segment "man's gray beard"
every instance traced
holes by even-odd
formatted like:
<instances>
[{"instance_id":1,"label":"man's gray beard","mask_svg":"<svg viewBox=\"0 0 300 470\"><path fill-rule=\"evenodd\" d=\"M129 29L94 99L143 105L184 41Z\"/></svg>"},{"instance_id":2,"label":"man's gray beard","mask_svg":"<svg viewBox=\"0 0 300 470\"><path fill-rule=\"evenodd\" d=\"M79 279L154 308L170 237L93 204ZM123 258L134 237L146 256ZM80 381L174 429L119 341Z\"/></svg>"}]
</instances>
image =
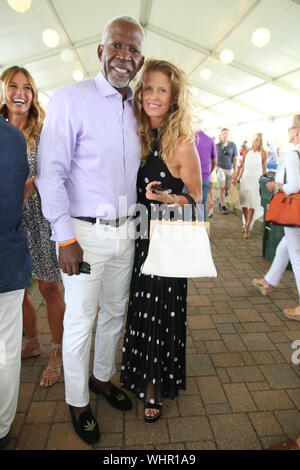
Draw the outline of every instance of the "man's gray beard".
<instances>
[{"instance_id":1,"label":"man's gray beard","mask_svg":"<svg viewBox=\"0 0 300 470\"><path fill-rule=\"evenodd\" d=\"M126 82L122 83L118 82L116 82L111 78L109 74L108 75L108 80L111 85L115 88L120 89L128 87L130 82L130 79L126 79Z\"/></svg>"}]
</instances>

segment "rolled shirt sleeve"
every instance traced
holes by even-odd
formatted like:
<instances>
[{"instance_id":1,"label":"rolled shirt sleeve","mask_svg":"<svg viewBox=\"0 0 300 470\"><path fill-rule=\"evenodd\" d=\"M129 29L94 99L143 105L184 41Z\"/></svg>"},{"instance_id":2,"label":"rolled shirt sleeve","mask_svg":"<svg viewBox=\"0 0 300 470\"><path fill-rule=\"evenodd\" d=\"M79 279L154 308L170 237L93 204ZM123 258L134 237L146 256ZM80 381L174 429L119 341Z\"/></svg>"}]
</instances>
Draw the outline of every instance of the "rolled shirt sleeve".
<instances>
[{"instance_id":1,"label":"rolled shirt sleeve","mask_svg":"<svg viewBox=\"0 0 300 470\"><path fill-rule=\"evenodd\" d=\"M38 152L38 175L35 182L41 197L43 214L50 223L53 231L52 239L56 241L65 241L73 238L74 236L69 210L70 204L67 191L65 184L70 172L72 160L76 146L77 134L74 119L74 113L71 100L66 99L66 91L63 89L58 91L52 96L47 109L47 115L42 130Z\"/></svg>"}]
</instances>

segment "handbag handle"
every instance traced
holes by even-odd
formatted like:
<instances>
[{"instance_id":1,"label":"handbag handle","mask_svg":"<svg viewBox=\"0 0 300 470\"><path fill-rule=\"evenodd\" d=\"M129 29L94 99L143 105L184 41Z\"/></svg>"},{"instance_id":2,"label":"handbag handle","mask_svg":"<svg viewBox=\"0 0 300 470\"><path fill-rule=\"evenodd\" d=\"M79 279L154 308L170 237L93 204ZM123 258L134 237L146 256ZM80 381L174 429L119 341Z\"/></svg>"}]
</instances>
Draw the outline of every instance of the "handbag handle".
<instances>
[{"instance_id":1,"label":"handbag handle","mask_svg":"<svg viewBox=\"0 0 300 470\"><path fill-rule=\"evenodd\" d=\"M186 193L180 193L176 195L185 197L192 206L192 221L195 222L196 222L196 210L197 206L196 202L190 194Z\"/></svg>"}]
</instances>

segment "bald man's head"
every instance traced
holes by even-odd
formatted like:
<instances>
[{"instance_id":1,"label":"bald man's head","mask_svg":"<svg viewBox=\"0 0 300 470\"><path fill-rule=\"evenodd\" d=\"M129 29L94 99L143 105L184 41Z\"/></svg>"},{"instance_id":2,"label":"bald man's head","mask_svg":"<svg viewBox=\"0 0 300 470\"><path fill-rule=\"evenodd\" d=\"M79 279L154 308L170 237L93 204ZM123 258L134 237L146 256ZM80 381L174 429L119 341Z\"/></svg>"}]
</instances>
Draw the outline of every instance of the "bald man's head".
<instances>
[{"instance_id":1,"label":"bald man's head","mask_svg":"<svg viewBox=\"0 0 300 470\"><path fill-rule=\"evenodd\" d=\"M112 25L119 22L128 23L134 25L140 31L142 38L142 46L143 44L145 39L145 35L144 30L140 23L132 17L128 16L120 16L109 20L105 25L103 30L102 39L102 45L106 42L109 30Z\"/></svg>"},{"instance_id":2,"label":"bald man's head","mask_svg":"<svg viewBox=\"0 0 300 470\"><path fill-rule=\"evenodd\" d=\"M131 21L123 17L111 20L105 28L102 43L98 48L98 56L102 64L102 73L112 86L125 96L126 90L130 82L136 75L141 68L144 62L142 51L144 39L144 34L142 28L135 20Z\"/></svg>"}]
</instances>

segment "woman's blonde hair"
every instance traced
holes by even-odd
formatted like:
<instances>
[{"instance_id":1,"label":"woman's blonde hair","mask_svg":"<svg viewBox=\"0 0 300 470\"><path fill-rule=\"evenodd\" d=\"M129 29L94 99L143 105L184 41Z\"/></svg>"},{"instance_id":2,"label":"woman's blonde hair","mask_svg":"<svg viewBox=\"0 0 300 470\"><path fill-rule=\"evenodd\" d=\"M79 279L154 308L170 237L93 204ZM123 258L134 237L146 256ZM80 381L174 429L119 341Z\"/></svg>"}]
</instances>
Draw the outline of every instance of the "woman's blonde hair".
<instances>
[{"instance_id":1,"label":"woman's blonde hair","mask_svg":"<svg viewBox=\"0 0 300 470\"><path fill-rule=\"evenodd\" d=\"M252 149L253 147L254 141L255 141L258 136L261 140L260 152L265 152L265 151L263 143L263 134L261 133L256 133L253 138L252 143Z\"/></svg>"},{"instance_id":2,"label":"woman's blonde hair","mask_svg":"<svg viewBox=\"0 0 300 470\"><path fill-rule=\"evenodd\" d=\"M41 106L38 100L38 91L35 83L32 76L25 68L17 66L12 66L3 72L0 78L4 83L6 91L15 74L21 72L25 75L31 87L32 93L32 100L27 120L27 128L25 136L26 136L27 146L30 150L34 150L36 143L36 137L40 134L45 116L45 111ZM7 104L0 105L0 113L4 118L8 118Z\"/></svg>"},{"instance_id":3,"label":"woman's blonde hair","mask_svg":"<svg viewBox=\"0 0 300 470\"><path fill-rule=\"evenodd\" d=\"M142 96L146 75L150 72L161 72L168 76L171 84L172 99L170 108L159 131L159 138L161 141L161 149L162 157L165 163L171 162L177 142L181 139L187 142L194 142L194 132L192 126L192 122L191 109L189 103L189 92L185 74L180 68L169 62L163 60L147 59L142 70L142 75L136 87L134 97L134 111L138 124L138 134L141 142L142 150L142 167L145 163L151 151L154 140L154 134L151 127L150 119L143 109L142 100Z\"/></svg>"}]
</instances>

